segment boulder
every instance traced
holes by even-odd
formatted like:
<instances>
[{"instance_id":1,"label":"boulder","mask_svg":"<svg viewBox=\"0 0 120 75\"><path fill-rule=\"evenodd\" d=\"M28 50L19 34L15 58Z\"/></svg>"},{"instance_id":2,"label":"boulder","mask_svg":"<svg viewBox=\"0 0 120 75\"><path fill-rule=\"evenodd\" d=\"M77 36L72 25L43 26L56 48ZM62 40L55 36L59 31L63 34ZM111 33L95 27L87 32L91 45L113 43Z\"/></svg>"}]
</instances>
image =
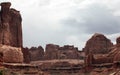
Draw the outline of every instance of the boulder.
<instances>
[{"instance_id":1,"label":"boulder","mask_svg":"<svg viewBox=\"0 0 120 75\"><path fill-rule=\"evenodd\" d=\"M21 48L18 48L5 45L0 45L0 54L2 54L3 62L10 63L22 63L23 61L23 54L21 50Z\"/></svg>"}]
</instances>

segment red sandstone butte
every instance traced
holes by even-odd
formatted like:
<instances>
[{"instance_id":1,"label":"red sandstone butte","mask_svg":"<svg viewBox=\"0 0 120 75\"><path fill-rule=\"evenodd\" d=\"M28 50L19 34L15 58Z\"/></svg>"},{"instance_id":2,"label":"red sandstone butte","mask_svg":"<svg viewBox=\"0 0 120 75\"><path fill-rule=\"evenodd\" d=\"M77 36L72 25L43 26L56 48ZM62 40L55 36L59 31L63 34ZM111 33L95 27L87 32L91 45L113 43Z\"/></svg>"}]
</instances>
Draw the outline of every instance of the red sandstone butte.
<instances>
[{"instance_id":1,"label":"red sandstone butte","mask_svg":"<svg viewBox=\"0 0 120 75\"><path fill-rule=\"evenodd\" d=\"M96 33L87 41L85 48L82 50L84 50L86 55L90 53L88 52L92 52L94 54L104 54L109 52L109 48L113 46L113 42L112 44L111 41L106 37L102 34Z\"/></svg>"},{"instance_id":2,"label":"red sandstone butte","mask_svg":"<svg viewBox=\"0 0 120 75\"><path fill-rule=\"evenodd\" d=\"M32 61L43 60L44 54L44 49L40 46L38 47L32 47L29 49L30 57L31 62Z\"/></svg>"},{"instance_id":3,"label":"red sandstone butte","mask_svg":"<svg viewBox=\"0 0 120 75\"><path fill-rule=\"evenodd\" d=\"M114 67L119 67L120 57L120 38L119 36L116 40L116 42L117 44L112 47L111 48L110 52L106 54L101 54L99 57L99 54L93 54L91 51L87 56L86 54L85 60L85 64L88 69L92 66L96 64L100 65L103 64L104 65L105 64L112 63ZM110 66L110 65L109 64L109 66Z\"/></svg>"},{"instance_id":4,"label":"red sandstone butte","mask_svg":"<svg viewBox=\"0 0 120 75\"><path fill-rule=\"evenodd\" d=\"M45 59L49 60L54 59L58 59L58 52L59 46L57 45L51 44L47 44L46 46L44 58Z\"/></svg>"},{"instance_id":5,"label":"red sandstone butte","mask_svg":"<svg viewBox=\"0 0 120 75\"><path fill-rule=\"evenodd\" d=\"M75 47L72 45L64 45L63 47L59 47L59 51L58 55L59 53L58 58L61 59L80 59L80 53L77 47Z\"/></svg>"}]
</instances>

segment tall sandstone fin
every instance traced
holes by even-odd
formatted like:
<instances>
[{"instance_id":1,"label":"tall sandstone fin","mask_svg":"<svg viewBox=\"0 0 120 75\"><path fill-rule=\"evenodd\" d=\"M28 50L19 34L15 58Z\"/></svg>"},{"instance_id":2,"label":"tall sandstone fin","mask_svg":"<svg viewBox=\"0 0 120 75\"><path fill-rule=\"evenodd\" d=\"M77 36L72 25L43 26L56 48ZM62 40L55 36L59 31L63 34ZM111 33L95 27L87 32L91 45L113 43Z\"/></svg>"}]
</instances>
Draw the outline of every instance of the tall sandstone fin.
<instances>
[{"instance_id":1,"label":"tall sandstone fin","mask_svg":"<svg viewBox=\"0 0 120 75\"><path fill-rule=\"evenodd\" d=\"M7 45L15 47L22 47L22 26L21 22L22 22L21 16L19 12L20 11L18 11L14 9L10 8L11 4L10 2L4 2L0 4L1 5L0 18L0 44Z\"/></svg>"},{"instance_id":2,"label":"tall sandstone fin","mask_svg":"<svg viewBox=\"0 0 120 75\"><path fill-rule=\"evenodd\" d=\"M11 4L10 2L2 2L4 3L0 3L1 8L0 13L0 55L1 53L0 61L1 59L0 64L2 62L13 63L22 63L24 59L23 58L23 54L25 53L22 53L22 26L21 22L22 22L21 16L19 12L20 11L18 11L14 9L10 8Z\"/></svg>"}]
</instances>

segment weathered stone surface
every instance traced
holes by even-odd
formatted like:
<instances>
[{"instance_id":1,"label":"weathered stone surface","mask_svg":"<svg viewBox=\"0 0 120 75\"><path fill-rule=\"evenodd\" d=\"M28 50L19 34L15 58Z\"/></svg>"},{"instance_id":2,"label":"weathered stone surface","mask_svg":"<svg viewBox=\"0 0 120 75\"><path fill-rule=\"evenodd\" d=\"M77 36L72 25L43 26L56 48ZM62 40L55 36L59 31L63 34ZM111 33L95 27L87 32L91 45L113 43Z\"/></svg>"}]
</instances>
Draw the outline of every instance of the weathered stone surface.
<instances>
[{"instance_id":1,"label":"weathered stone surface","mask_svg":"<svg viewBox=\"0 0 120 75\"><path fill-rule=\"evenodd\" d=\"M31 61L44 60L60 59L82 59L86 56L85 55L83 51L79 51L78 48L74 47L75 46L66 45L62 47L57 46L59 45L51 44L47 44L46 46L45 53L44 50L40 45L38 48L34 47L32 47L29 49L28 50L30 55L30 59Z\"/></svg>"},{"instance_id":2,"label":"weathered stone surface","mask_svg":"<svg viewBox=\"0 0 120 75\"><path fill-rule=\"evenodd\" d=\"M0 19L0 44L13 46L14 47L22 47L22 31L21 20L22 22L21 16L19 12L20 11L18 11L14 9L10 8L11 4L10 2L3 2L5 3L1 3Z\"/></svg>"},{"instance_id":3,"label":"weathered stone surface","mask_svg":"<svg viewBox=\"0 0 120 75\"><path fill-rule=\"evenodd\" d=\"M73 46L67 45L66 45L62 47L60 47L57 45L52 44L48 44L47 46L46 44L46 48L44 58L49 60L54 59L80 59L81 57L81 53L77 50L79 49Z\"/></svg>"},{"instance_id":4,"label":"weathered stone surface","mask_svg":"<svg viewBox=\"0 0 120 75\"><path fill-rule=\"evenodd\" d=\"M24 57L24 62L26 63L30 63L30 55L29 50L26 46L26 48L22 48L22 50Z\"/></svg>"},{"instance_id":5,"label":"weathered stone surface","mask_svg":"<svg viewBox=\"0 0 120 75\"><path fill-rule=\"evenodd\" d=\"M23 54L21 50L21 48L18 48L5 45L0 45L0 54L2 54L3 62L10 63L22 63L23 61Z\"/></svg>"},{"instance_id":6,"label":"weathered stone surface","mask_svg":"<svg viewBox=\"0 0 120 75\"><path fill-rule=\"evenodd\" d=\"M101 64L103 65L108 63L114 63L114 65L113 65L114 67L118 67L119 66L119 62L120 62L120 37L117 38L116 40L116 45L114 45L113 47L110 48L110 52L106 54L93 54L90 56L90 53L88 55L87 54L85 59L85 63L86 65L92 64L93 66L94 64L99 64L99 65ZM92 59L90 60L91 57L92 56ZM91 63L89 63L90 61ZM93 55L93 56L92 55Z\"/></svg>"},{"instance_id":7,"label":"weathered stone surface","mask_svg":"<svg viewBox=\"0 0 120 75\"><path fill-rule=\"evenodd\" d=\"M38 47L32 47L29 49L30 57L31 62L32 61L43 60L44 54L44 49L40 46Z\"/></svg>"},{"instance_id":8,"label":"weathered stone surface","mask_svg":"<svg viewBox=\"0 0 120 75\"><path fill-rule=\"evenodd\" d=\"M58 52L59 46L57 45L51 44L47 44L46 47L45 52L44 59L50 60L53 59L57 59L58 57Z\"/></svg>"},{"instance_id":9,"label":"weathered stone surface","mask_svg":"<svg viewBox=\"0 0 120 75\"><path fill-rule=\"evenodd\" d=\"M116 45L114 46L109 54L110 57L112 57L114 62L120 62L120 38L119 36L116 40ZM114 57L114 58L113 59L113 57Z\"/></svg>"},{"instance_id":10,"label":"weathered stone surface","mask_svg":"<svg viewBox=\"0 0 120 75\"><path fill-rule=\"evenodd\" d=\"M106 38L103 34L95 33L87 42L85 48L83 50L85 51L86 55L90 53L88 52L92 52L94 54L104 54L109 52L109 48L113 46L113 45L110 40Z\"/></svg>"},{"instance_id":11,"label":"weathered stone surface","mask_svg":"<svg viewBox=\"0 0 120 75\"><path fill-rule=\"evenodd\" d=\"M106 57L109 58L107 57L111 58L112 62L115 63L120 62L120 38L119 36L116 40L116 45L113 46L110 50L110 51Z\"/></svg>"},{"instance_id":12,"label":"weathered stone surface","mask_svg":"<svg viewBox=\"0 0 120 75\"><path fill-rule=\"evenodd\" d=\"M19 12L19 11L16 10L12 8L10 8L11 4L10 2L4 2L0 4L1 8L0 15L0 46L1 44L0 49L0 58L4 59L3 60L3 62L14 63L19 63L23 62L23 54L21 50L22 48L22 29L21 20L22 22L21 16Z\"/></svg>"},{"instance_id":13,"label":"weathered stone surface","mask_svg":"<svg viewBox=\"0 0 120 75\"><path fill-rule=\"evenodd\" d=\"M94 57L92 53L89 53L86 57L85 59L85 63L86 67L90 67L93 63L94 61Z\"/></svg>"},{"instance_id":14,"label":"weathered stone surface","mask_svg":"<svg viewBox=\"0 0 120 75\"><path fill-rule=\"evenodd\" d=\"M119 36L116 40L116 41L117 44L116 44L119 48L120 46L120 38Z\"/></svg>"},{"instance_id":15,"label":"weathered stone surface","mask_svg":"<svg viewBox=\"0 0 120 75\"><path fill-rule=\"evenodd\" d=\"M84 61L85 57L85 52L83 51L79 51L78 55L79 53L78 57L79 55L79 59L83 59Z\"/></svg>"},{"instance_id":16,"label":"weathered stone surface","mask_svg":"<svg viewBox=\"0 0 120 75\"><path fill-rule=\"evenodd\" d=\"M73 46L67 45L64 46L59 48L58 59L79 59L79 53L78 48Z\"/></svg>"}]
</instances>

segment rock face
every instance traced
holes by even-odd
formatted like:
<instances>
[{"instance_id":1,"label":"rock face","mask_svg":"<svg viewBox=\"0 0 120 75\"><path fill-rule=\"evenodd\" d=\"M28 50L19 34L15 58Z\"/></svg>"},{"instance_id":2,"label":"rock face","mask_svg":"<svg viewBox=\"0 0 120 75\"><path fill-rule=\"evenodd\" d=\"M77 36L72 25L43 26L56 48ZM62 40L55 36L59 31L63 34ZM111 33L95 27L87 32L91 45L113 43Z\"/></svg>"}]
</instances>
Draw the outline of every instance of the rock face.
<instances>
[{"instance_id":1,"label":"rock face","mask_svg":"<svg viewBox=\"0 0 120 75\"><path fill-rule=\"evenodd\" d=\"M49 60L54 59L58 59L58 52L59 46L57 45L51 44L47 44L46 47L44 58L45 59Z\"/></svg>"},{"instance_id":2,"label":"rock face","mask_svg":"<svg viewBox=\"0 0 120 75\"><path fill-rule=\"evenodd\" d=\"M111 51L108 55L110 56L108 57L112 57L114 62L120 62L120 38L119 36L116 40L116 42L117 44L113 47Z\"/></svg>"},{"instance_id":3,"label":"rock face","mask_svg":"<svg viewBox=\"0 0 120 75\"><path fill-rule=\"evenodd\" d=\"M64 46L59 48L58 59L79 59L79 53L78 48L73 46L67 45Z\"/></svg>"},{"instance_id":4,"label":"rock face","mask_svg":"<svg viewBox=\"0 0 120 75\"><path fill-rule=\"evenodd\" d=\"M104 54L109 52L109 48L113 46L113 45L110 40L106 38L103 34L95 33L87 42L85 48L82 50L84 50L86 55L90 53L88 52L92 52L94 54Z\"/></svg>"},{"instance_id":5,"label":"rock face","mask_svg":"<svg viewBox=\"0 0 120 75\"><path fill-rule=\"evenodd\" d=\"M79 59L84 59L85 57L85 52L83 51L79 51Z\"/></svg>"},{"instance_id":6,"label":"rock face","mask_svg":"<svg viewBox=\"0 0 120 75\"><path fill-rule=\"evenodd\" d=\"M6 2L2 3L1 4L0 19L0 44L7 45L15 47L22 47L22 31L21 20L22 22L21 16L19 12L20 11L18 11L14 9L10 8L11 4L12 3Z\"/></svg>"},{"instance_id":7,"label":"rock face","mask_svg":"<svg viewBox=\"0 0 120 75\"><path fill-rule=\"evenodd\" d=\"M2 59L3 57L3 62L12 63L22 63L23 61L23 54L21 50L21 48L18 48L5 45L0 45L0 54Z\"/></svg>"},{"instance_id":8,"label":"rock face","mask_svg":"<svg viewBox=\"0 0 120 75\"><path fill-rule=\"evenodd\" d=\"M27 48L22 48L22 52L24 53L24 62L26 63L30 63L30 56L29 49Z\"/></svg>"},{"instance_id":9,"label":"rock face","mask_svg":"<svg viewBox=\"0 0 120 75\"><path fill-rule=\"evenodd\" d=\"M46 44L45 56L44 54L45 59L51 60L52 59L79 59L81 56L80 57L81 53L77 50L79 49L73 46L67 45L66 45L62 47L60 47L57 45L52 44L48 44L47 46Z\"/></svg>"},{"instance_id":10,"label":"rock face","mask_svg":"<svg viewBox=\"0 0 120 75\"><path fill-rule=\"evenodd\" d=\"M26 59L26 62L29 58L30 60L31 61L46 60L59 59L83 59L85 55L83 51L79 51L77 47L72 46L68 45L66 45L62 47L58 46L60 45L51 44L47 44L45 50L40 46L38 48L36 47L31 47L30 49L26 48L23 49L27 49L25 50L29 51L30 58L29 56L24 58ZM25 55L27 55L26 53Z\"/></svg>"},{"instance_id":11,"label":"rock face","mask_svg":"<svg viewBox=\"0 0 120 75\"><path fill-rule=\"evenodd\" d=\"M102 55L98 54L94 54L91 52L90 51L88 55L86 55L85 62L86 67L87 66L93 64L91 65L100 64L104 64L102 65L110 63L115 64L112 66L117 67L119 67L120 65L119 61L120 63L120 38L119 36L116 40L116 42L117 44L110 48L110 52L106 54L100 54Z\"/></svg>"},{"instance_id":12,"label":"rock face","mask_svg":"<svg viewBox=\"0 0 120 75\"><path fill-rule=\"evenodd\" d=\"M44 49L40 46L38 48L34 47L32 47L29 49L30 57L31 62L32 61L43 60L44 53Z\"/></svg>"},{"instance_id":13,"label":"rock face","mask_svg":"<svg viewBox=\"0 0 120 75\"><path fill-rule=\"evenodd\" d=\"M0 59L4 60L3 61L3 62L14 63L19 63L23 62L23 54L21 48L22 50L22 29L21 20L22 22L21 16L19 12L20 11L18 11L14 9L10 8L11 4L10 2L4 2L0 4L1 8L0 15Z\"/></svg>"},{"instance_id":14,"label":"rock face","mask_svg":"<svg viewBox=\"0 0 120 75\"><path fill-rule=\"evenodd\" d=\"M94 58L93 54L91 53L89 53L86 57L85 61L85 65L88 67L89 67L93 64Z\"/></svg>"}]
</instances>

